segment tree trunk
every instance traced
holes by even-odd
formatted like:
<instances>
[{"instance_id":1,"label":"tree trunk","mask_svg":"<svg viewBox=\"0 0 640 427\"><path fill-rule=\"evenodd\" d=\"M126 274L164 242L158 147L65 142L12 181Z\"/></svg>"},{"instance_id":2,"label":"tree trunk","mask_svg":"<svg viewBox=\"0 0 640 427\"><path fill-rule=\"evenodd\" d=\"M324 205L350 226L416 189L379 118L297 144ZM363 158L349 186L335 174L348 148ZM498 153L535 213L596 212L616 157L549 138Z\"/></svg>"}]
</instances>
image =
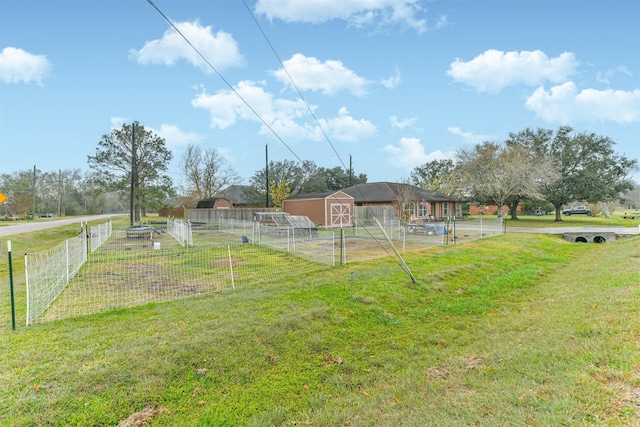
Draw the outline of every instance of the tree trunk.
<instances>
[{"instance_id":1,"label":"tree trunk","mask_svg":"<svg viewBox=\"0 0 640 427\"><path fill-rule=\"evenodd\" d=\"M519 201L514 201L516 202L507 203L507 205L509 209L511 220L518 220L517 212L517 208L519 204Z\"/></svg>"},{"instance_id":2,"label":"tree trunk","mask_svg":"<svg viewBox=\"0 0 640 427\"><path fill-rule=\"evenodd\" d=\"M554 203L553 205L555 209L555 221L557 222L561 222L562 220L561 213L562 215L562 204L556 204Z\"/></svg>"}]
</instances>

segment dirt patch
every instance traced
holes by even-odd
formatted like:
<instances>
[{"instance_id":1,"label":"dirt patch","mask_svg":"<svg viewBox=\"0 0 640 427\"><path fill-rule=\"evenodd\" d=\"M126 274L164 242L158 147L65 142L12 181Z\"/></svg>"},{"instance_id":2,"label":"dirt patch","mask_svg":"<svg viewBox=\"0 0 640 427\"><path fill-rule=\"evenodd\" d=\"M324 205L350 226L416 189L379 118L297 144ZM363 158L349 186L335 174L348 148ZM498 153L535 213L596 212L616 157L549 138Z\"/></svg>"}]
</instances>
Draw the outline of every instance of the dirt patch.
<instances>
[{"instance_id":1,"label":"dirt patch","mask_svg":"<svg viewBox=\"0 0 640 427\"><path fill-rule=\"evenodd\" d=\"M213 262L215 267L220 267L220 268L229 266L229 259L227 258L217 258L213 260ZM231 265L234 267L241 266L239 265L244 265L244 261L241 260L236 258L231 258Z\"/></svg>"},{"instance_id":2,"label":"dirt patch","mask_svg":"<svg viewBox=\"0 0 640 427\"><path fill-rule=\"evenodd\" d=\"M469 371L484 366L485 362L484 361L481 357L475 357L469 356L471 357L462 357L458 358L459 364L460 362L463 366L465 371Z\"/></svg>"},{"instance_id":3,"label":"dirt patch","mask_svg":"<svg viewBox=\"0 0 640 427\"><path fill-rule=\"evenodd\" d=\"M152 418L157 416L161 414L165 407L161 405L156 407L147 407L140 411L132 414L127 418L119 423L116 427L138 427L143 425Z\"/></svg>"},{"instance_id":4,"label":"dirt patch","mask_svg":"<svg viewBox=\"0 0 640 427\"><path fill-rule=\"evenodd\" d=\"M434 378L440 380L447 378L450 374L450 372L446 367L442 368L438 367L432 367L427 370L428 377Z\"/></svg>"}]
</instances>

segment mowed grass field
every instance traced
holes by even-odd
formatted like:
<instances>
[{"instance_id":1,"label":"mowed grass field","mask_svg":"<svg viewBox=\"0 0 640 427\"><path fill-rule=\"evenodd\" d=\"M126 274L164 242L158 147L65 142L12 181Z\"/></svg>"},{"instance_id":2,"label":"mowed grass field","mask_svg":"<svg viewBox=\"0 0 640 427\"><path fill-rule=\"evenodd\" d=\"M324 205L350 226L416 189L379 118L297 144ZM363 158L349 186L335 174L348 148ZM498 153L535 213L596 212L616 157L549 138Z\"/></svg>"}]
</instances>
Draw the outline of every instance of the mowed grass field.
<instances>
[{"instance_id":1,"label":"mowed grass field","mask_svg":"<svg viewBox=\"0 0 640 427\"><path fill-rule=\"evenodd\" d=\"M404 258L416 279L415 284L393 259L384 258L283 279L267 287L239 289L25 327L0 326L0 425L102 426L107 425L190 426L405 426L640 426L640 236L634 236L603 244L572 244L550 235L508 234L503 236L409 253ZM3 264L0 319L6 322L8 284ZM54 232L46 237L30 236L29 242L55 241Z\"/></svg>"}]
</instances>

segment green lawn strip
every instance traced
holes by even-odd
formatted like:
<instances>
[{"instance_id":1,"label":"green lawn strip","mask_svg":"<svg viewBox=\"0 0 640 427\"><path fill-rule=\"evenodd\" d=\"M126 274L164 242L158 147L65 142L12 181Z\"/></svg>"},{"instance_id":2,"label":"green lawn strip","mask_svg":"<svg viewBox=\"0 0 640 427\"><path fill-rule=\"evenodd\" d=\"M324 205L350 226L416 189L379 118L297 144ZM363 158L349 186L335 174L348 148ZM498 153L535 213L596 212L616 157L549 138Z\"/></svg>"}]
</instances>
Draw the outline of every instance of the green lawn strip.
<instances>
[{"instance_id":1,"label":"green lawn strip","mask_svg":"<svg viewBox=\"0 0 640 427\"><path fill-rule=\"evenodd\" d=\"M0 424L19 425L111 425L148 406L164 405L165 410L148 425L286 425L309 422L313 425L422 425L629 425L638 420L637 406L628 397L638 384L639 334L637 322L638 281L638 240L633 238L603 245L575 245L547 236L508 236L407 255L407 262L419 281L414 285L392 260L373 261L264 283L260 288L196 297L55 322L0 335L1 366L0 383L12 385L0 391Z\"/></svg>"},{"instance_id":2,"label":"green lawn strip","mask_svg":"<svg viewBox=\"0 0 640 427\"><path fill-rule=\"evenodd\" d=\"M561 221L555 221L555 214L543 216L522 215L518 215L518 220L512 220L509 215L505 216L507 229L507 233L510 227L532 227L541 228L548 227L552 228L559 227L605 226L617 226L637 228L640 223L640 215L637 214L633 215L629 214L625 219L623 211L619 210L611 213L608 218L601 214L590 216L580 214L567 216L562 214ZM495 216L485 217L481 217L486 220L490 218L496 219ZM473 218L477 219L481 216L474 216ZM463 219L461 223L465 223Z\"/></svg>"}]
</instances>

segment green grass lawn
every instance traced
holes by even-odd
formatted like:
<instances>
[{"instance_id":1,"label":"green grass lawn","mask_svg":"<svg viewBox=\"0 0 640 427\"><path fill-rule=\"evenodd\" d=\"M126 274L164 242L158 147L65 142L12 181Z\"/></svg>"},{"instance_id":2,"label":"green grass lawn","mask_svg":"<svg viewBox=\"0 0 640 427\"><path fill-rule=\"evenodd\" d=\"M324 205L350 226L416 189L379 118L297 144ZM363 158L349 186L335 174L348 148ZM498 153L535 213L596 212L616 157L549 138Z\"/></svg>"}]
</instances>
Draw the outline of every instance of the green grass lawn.
<instances>
[{"instance_id":1,"label":"green grass lawn","mask_svg":"<svg viewBox=\"0 0 640 427\"><path fill-rule=\"evenodd\" d=\"M135 413L150 426L516 426L639 426L640 422L640 237L634 236L603 244L572 244L550 235L508 234L499 237L414 252L404 258L418 282L414 284L392 259L385 258L297 276L254 289L245 288L26 327L0 328L0 425L24 426L115 425ZM0 269L0 320L6 321L5 275Z\"/></svg>"},{"instance_id":2,"label":"green grass lawn","mask_svg":"<svg viewBox=\"0 0 640 427\"><path fill-rule=\"evenodd\" d=\"M623 211L615 211L607 218L601 214L593 216L581 215L562 216L562 221L555 221L555 215L536 216L528 215L518 215L518 220L511 220L510 216L506 216L507 227L570 227L593 226L612 226L633 227L637 228L640 223L640 213L633 209L635 218L631 219L632 214L624 218ZM492 218L497 219L495 216L483 216L484 219ZM472 218L480 218L480 216L473 216Z\"/></svg>"}]
</instances>

